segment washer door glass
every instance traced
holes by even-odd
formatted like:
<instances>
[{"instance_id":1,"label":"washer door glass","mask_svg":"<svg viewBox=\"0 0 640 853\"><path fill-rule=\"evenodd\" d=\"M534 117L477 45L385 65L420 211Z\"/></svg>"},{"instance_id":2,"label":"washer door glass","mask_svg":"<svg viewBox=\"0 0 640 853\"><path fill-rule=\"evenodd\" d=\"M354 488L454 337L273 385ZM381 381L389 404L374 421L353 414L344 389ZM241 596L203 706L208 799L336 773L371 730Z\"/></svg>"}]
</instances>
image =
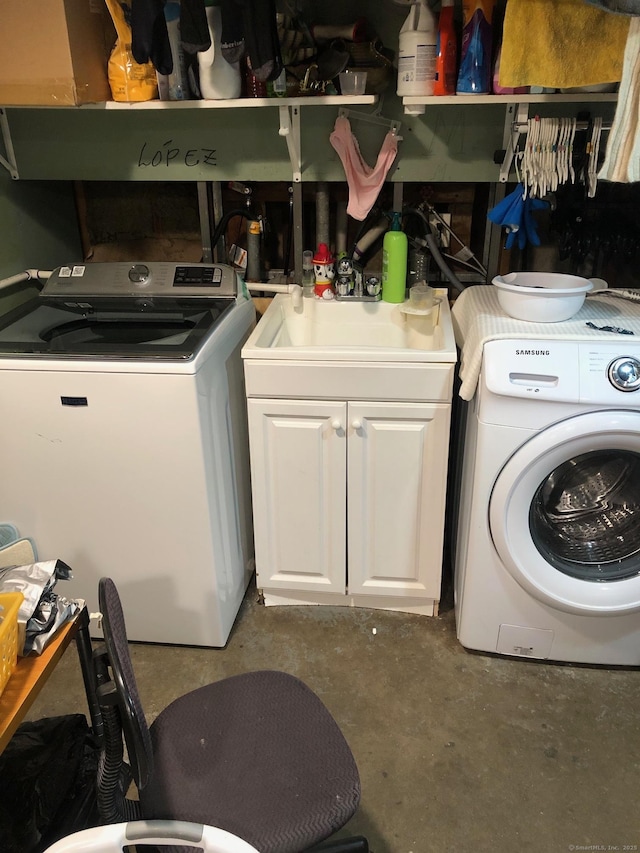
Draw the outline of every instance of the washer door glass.
<instances>
[{"instance_id":1,"label":"washer door glass","mask_svg":"<svg viewBox=\"0 0 640 853\"><path fill-rule=\"evenodd\" d=\"M620 614L640 611L640 412L603 410L567 418L531 436L509 459L496 478L489 503L489 523L493 543L503 566L523 588L541 602L566 612L594 615Z\"/></svg>"},{"instance_id":2,"label":"washer door glass","mask_svg":"<svg viewBox=\"0 0 640 853\"><path fill-rule=\"evenodd\" d=\"M529 514L529 524L533 542L546 560L560 571L574 577L597 582L623 579L640 573L640 454L628 451L604 451L588 452L562 463L545 478L534 495Z\"/></svg>"}]
</instances>

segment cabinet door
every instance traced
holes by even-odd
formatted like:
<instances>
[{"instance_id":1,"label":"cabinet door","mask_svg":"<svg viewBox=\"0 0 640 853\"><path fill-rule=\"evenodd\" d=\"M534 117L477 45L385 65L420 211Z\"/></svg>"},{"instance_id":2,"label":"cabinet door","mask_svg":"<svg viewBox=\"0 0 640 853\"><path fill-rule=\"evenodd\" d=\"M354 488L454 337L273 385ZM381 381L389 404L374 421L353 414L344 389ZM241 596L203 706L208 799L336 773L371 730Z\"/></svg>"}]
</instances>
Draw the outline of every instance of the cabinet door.
<instances>
[{"instance_id":1,"label":"cabinet door","mask_svg":"<svg viewBox=\"0 0 640 853\"><path fill-rule=\"evenodd\" d=\"M350 403L348 415L348 591L353 594L440 599L450 413L450 404Z\"/></svg>"},{"instance_id":2,"label":"cabinet door","mask_svg":"<svg viewBox=\"0 0 640 853\"><path fill-rule=\"evenodd\" d=\"M346 402L278 401L250 399L248 404L257 580L258 586L263 588L345 593L346 579Z\"/></svg>"}]
</instances>

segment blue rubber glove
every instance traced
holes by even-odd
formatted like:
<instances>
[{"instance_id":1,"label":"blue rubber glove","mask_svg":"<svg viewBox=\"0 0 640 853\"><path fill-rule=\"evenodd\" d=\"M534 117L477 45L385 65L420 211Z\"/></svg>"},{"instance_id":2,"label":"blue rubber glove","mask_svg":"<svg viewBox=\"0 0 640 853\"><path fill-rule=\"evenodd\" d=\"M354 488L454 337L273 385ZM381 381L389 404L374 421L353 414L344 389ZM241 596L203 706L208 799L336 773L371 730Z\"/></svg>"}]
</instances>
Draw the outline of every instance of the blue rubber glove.
<instances>
[{"instance_id":1,"label":"blue rubber glove","mask_svg":"<svg viewBox=\"0 0 640 853\"><path fill-rule=\"evenodd\" d=\"M514 191L507 196L492 209L487 215L490 220L496 224L508 226L521 222L521 210L524 203L523 195L524 191L523 187L520 183Z\"/></svg>"},{"instance_id":2,"label":"blue rubber glove","mask_svg":"<svg viewBox=\"0 0 640 853\"><path fill-rule=\"evenodd\" d=\"M523 237L524 189L522 184L518 184L516 188L492 209L487 215L490 221L505 227L507 231L507 237L505 245L507 249L512 248L516 240L516 234L519 242Z\"/></svg>"},{"instance_id":3,"label":"blue rubber glove","mask_svg":"<svg viewBox=\"0 0 640 853\"><path fill-rule=\"evenodd\" d=\"M541 241L537 231L537 223L532 211L548 208L548 203L540 199L532 198L526 198L523 213L523 221L524 243L528 242L532 245L539 246Z\"/></svg>"}]
</instances>

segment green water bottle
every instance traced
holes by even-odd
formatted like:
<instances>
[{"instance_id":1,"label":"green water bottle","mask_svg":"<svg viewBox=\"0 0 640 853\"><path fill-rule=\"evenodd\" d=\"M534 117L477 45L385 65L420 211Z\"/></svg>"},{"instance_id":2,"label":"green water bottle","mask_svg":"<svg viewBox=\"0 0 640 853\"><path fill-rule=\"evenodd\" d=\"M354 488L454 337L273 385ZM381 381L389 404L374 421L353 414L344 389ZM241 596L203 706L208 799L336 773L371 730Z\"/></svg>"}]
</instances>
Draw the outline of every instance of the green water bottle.
<instances>
[{"instance_id":1,"label":"green water bottle","mask_svg":"<svg viewBox=\"0 0 640 853\"><path fill-rule=\"evenodd\" d=\"M405 302L407 270L408 240L406 234L402 231L401 222L401 216L400 212L394 212L391 228L385 235L383 241L382 284L382 300L391 303L400 303Z\"/></svg>"}]
</instances>

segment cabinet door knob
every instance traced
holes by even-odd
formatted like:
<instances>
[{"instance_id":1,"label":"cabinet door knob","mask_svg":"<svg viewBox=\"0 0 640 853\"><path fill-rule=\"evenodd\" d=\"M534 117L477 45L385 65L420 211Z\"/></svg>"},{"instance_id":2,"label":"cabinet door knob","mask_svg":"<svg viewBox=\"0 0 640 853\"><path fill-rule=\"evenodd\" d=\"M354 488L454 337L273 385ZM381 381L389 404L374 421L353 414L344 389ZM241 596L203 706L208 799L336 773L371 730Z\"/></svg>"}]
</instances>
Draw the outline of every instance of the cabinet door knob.
<instances>
[{"instance_id":1,"label":"cabinet door knob","mask_svg":"<svg viewBox=\"0 0 640 853\"><path fill-rule=\"evenodd\" d=\"M335 431L339 431L342 427L342 425L340 419L336 418L334 418L331 422L331 426Z\"/></svg>"},{"instance_id":2,"label":"cabinet door knob","mask_svg":"<svg viewBox=\"0 0 640 853\"><path fill-rule=\"evenodd\" d=\"M351 424L353 429L356 430L360 430L362 427L362 421L358 419L354 419Z\"/></svg>"}]
</instances>

